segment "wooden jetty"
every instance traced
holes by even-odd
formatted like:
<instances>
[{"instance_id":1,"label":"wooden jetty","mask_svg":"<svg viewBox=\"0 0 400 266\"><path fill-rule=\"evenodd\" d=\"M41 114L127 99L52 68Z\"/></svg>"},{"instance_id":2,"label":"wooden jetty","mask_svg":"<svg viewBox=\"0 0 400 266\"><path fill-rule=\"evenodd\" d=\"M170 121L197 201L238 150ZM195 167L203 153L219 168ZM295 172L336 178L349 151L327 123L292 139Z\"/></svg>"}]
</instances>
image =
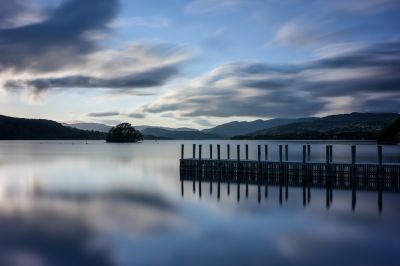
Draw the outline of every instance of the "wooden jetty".
<instances>
[{"instance_id":1,"label":"wooden jetty","mask_svg":"<svg viewBox=\"0 0 400 266\"><path fill-rule=\"evenodd\" d=\"M385 191L400 192L400 164L385 164L382 160L382 146L377 146L377 163L358 163L356 160L356 145L351 146L352 157L351 163L333 163L333 150L332 145L326 145L326 159L323 163L310 161L310 153L311 149L310 145L302 145L302 162L293 162L289 161L289 149L288 145L279 145L279 161L272 161L268 160L268 146L264 145L264 156L265 160L261 160L262 147L258 144L258 160L249 160L248 154L248 145L245 145L245 160L240 159L240 145L236 146L237 159L230 159L230 145L227 146L227 159L221 159L220 152L221 145L217 145L217 158L212 159L212 146L210 146L210 158L205 160L202 156L202 145L200 144L198 148L199 155L196 159L196 145L193 143L193 158L184 158L184 145L182 144L180 164L180 179L183 181L193 181L193 186L195 186L195 181L203 182L210 182L210 189L212 189L212 182L227 183L229 188L229 183L245 184L247 193L249 185L267 186L280 186L303 187L337 189L361 190L387 192ZM283 154L285 158L283 161Z\"/></svg>"}]
</instances>

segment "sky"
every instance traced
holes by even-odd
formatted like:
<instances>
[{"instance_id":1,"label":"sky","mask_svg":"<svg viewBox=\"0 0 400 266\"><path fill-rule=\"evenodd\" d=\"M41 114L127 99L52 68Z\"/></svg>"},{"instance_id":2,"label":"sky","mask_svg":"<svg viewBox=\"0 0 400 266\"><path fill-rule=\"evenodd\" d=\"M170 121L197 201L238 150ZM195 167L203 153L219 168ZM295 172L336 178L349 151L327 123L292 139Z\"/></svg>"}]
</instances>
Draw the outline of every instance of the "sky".
<instances>
[{"instance_id":1,"label":"sky","mask_svg":"<svg viewBox=\"0 0 400 266\"><path fill-rule=\"evenodd\" d=\"M315 0L77 0L0 0L0 114L17 117L50 119L62 122L93 122L114 125L124 121L137 125L154 125L174 127L208 128L225 122L286 117L323 116L333 114L355 112L400 112L400 0L329 1Z\"/></svg>"}]
</instances>

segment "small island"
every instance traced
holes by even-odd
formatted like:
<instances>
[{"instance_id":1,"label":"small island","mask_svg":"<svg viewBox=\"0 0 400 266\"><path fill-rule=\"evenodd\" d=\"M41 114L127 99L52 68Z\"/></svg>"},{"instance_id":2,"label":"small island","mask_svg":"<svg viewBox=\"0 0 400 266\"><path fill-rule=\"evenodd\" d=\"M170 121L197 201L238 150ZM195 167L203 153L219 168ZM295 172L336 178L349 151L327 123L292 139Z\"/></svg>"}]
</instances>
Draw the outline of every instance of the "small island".
<instances>
[{"instance_id":1,"label":"small island","mask_svg":"<svg viewBox=\"0 0 400 266\"><path fill-rule=\"evenodd\" d=\"M106 137L106 142L115 143L130 143L137 142L143 140L143 136L141 132L132 127L130 123L123 123L111 128Z\"/></svg>"}]
</instances>

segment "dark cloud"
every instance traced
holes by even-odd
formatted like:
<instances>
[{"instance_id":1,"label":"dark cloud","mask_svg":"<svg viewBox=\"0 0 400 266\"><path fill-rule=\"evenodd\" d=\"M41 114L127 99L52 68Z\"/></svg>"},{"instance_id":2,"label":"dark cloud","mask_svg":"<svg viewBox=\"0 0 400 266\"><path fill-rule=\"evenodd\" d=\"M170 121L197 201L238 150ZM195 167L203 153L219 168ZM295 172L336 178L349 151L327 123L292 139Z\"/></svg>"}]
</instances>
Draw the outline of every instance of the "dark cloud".
<instances>
[{"instance_id":1,"label":"dark cloud","mask_svg":"<svg viewBox=\"0 0 400 266\"><path fill-rule=\"evenodd\" d=\"M87 116L92 117L103 117L116 116L120 114L121 113L113 111L111 112L94 112L87 114Z\"/></svg>"},{"instance_id":2,"label":"dark cloud","mask_svg":"<svg viewBox=\"0 0 400 266\"><path fill-rule=\"evenodd\" d=\"M43 21L19 27L3 29L0 30L0 69L10 69L17 70L28 69L31 71L50 71L72 64L77 64L81 58L80 56L96 49L96 45L93 39L88 36L90 32L108 31L107 25L116 14L118 9L118 0L104 0L100 1L94 0L66 0L48 14L47 18ZM8 6L9 0L6 4L2 5L1 15L5 17L15 16L22 6L14 4L4 10L2 6Z\"/></svg>"},{"instance_id":3,"label":"dark cloud","mask_svg":"<svg viewBox=\"0 0 400 266\"><path fill-rule=\"evenodd\" d=\"M338 51L334 56L324 57L300 64L283 66L272 66L256 62L246 62L226 64L215 69L208 74L198 79L191 85L186 86L152 104L143 107L144 111L156 113L172 111L176 112L183 116L214 116L218 117L241 116L273 117L280 116L296 117L301 116L315 115L322 112L339 111L341 107L346 111L382 111L399 112L400 108L397 100L400 96L400 42L395 42L374 45L345 52ZM338 97L347 98L347 103L337 99ZM390 99L389 104L385 105L386 99Z\"/></svg>"},{"instance_id":4,"label":"dark cloud","mask_svg":"<svg viewBox=\"0 0 400 266\"><path fill-rule=\"evenodd\" d=\"M103 79L89 76L69 76L58 78L54 78L26 80L12 80L5 83L5 88L12 90L15 89L32 89L36 94L52 88L97 88L120 89L144 88L163 85L168 79L178 74L178 69L174 66L165 66L163 67L157 67L140 72L131 74L125 76L107 79Z\"/></svg>"},{"instance_id":5,"label":"dark cloud","mask_svg":"<svg viewBox=\"0 0 400 266\"><path fill-rule=\"evenodd\" d=\"M130 113L126 115L131 118L136 118L140 119L141 118L145 118L146 116L146 114L142 113Z\"/></svg>"}]
</instances>

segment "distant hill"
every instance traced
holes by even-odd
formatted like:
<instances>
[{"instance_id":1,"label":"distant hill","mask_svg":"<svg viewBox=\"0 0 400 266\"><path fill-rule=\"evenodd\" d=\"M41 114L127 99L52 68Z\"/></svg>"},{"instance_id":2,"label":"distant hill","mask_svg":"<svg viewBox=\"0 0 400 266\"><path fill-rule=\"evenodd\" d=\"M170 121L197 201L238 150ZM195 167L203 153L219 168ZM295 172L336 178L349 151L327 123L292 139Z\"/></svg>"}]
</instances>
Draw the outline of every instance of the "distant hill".
<instances>
[{"instance_id":1,"label":"distant hill","mask_svg":"<svg viewBox=\"0 0 400 266\"><path fill-rule=\"evenodd\" d=\"M203 132L211 133L217 135L225 137L232 137L238 135L246 135L255 132L255 131L268 129L273 127L292 123L297 122L307 122L312 121L317 118L299 118L295 119L281 118L277 118L275 119L265 120L261 120L261 119L249 122L245 121L235 121L227 123L208 129L203 130Z\"/></svg>"},{"instance_id":2,"label":"distant hill","mask_svg":"<svg viewBox=\"0 0 400 266\"><path fill-rule=\"evenodd\" d=\"M387 126L379 133L378 138L378 142L383 143L388 143L392 144L399 143L400 141L400 118L397 118L393 123Z\"/></svg>"},{"instance_id":3,"label":"distant hill","mask_svg":"<svg viewBox=\"0 0 400 266\"><path fill-rule=\"evenodd\" d=\"M99 123L75 123L71 124L63 123L62 125L79 129L83 130L96 131L103 132L107 133L111 128L112 126L107 125Z\"/></svg>"},{"instance_id":4,"label":"distant hill","mask_svg":"<svg viewBox=\"0 0 400 266\"><path fill-rule=\"evenodd\" d=\"M156 126L140 125L134 126L135 128L136 129L142 131L149 128L154 129L162 129L174 131L199 131L196 129L183 127L177 128L166 127Z\"/></svg>"},{"instance_id":5,"label":"distant hill","mask_svg":"<svg viewBox=\"0 0 400 266\"><path fill-rule=\"evenodd\" d=\"M105 133L94 131L87 131L65 126L57 122L41 119L27 119L4 116L0 116L0 139L5 140L67 140L90 139L105 139Z\"/></svg>"},{"instance_id":6,"label":"distant hill","mask_svg":"<svg viewBox=\"0 0 400 266\"><path fill-rule=\"evenodd\" d=\"M188 131L184 130L172 130L154 127L150 127L142 130L140 131L146 136L150 136L167 139L185 139L190 140L199 139L220 139L223 137L213 134L196 130L192 130Z\"/></svg>"},{"instance_id":7,"label":"distant hill","mask_svg":"<svg viewBox=\"0 0 400 266\"><path fill-rule=\"evenodd\" d=\"M393 122L396 118L400 117L400 115L395 113L352 113L348 114L334 115L321 118L317 118L307 122L298 122L274 127L264 130L256 131L247 135L237 136L233 137L236 139L376 139L380 131L386 126Z\"/></svg>"},{"instance_id":8,"label":"distant hill","mask_svg":"<svg viewBox=\"0 0 400 266\"><path fill-rule=\"evenodd\" d=\"M175 128L159 127L142 125L134 127L143 133L145 139L157 140L168 139L195 140L205 140L231 138L238 139L368 139L375 140L382 137L381 130L395 121L400 115L395 113L352 113L348 114L333 115L320 118L309 118L289 119L281 118L266 120L257 120L250 122L231 122L201 131L189 128ZM103 124L95 123L82 123L63 125L54 121L39 119L28 119L0 116L0 139L31 139L50 140L57 139L61 140L70 139L105 139L106 132L112 127ZM385 137L389 136L398 127L394 126L389 128Z\"/></svg>"}]
</instances>

